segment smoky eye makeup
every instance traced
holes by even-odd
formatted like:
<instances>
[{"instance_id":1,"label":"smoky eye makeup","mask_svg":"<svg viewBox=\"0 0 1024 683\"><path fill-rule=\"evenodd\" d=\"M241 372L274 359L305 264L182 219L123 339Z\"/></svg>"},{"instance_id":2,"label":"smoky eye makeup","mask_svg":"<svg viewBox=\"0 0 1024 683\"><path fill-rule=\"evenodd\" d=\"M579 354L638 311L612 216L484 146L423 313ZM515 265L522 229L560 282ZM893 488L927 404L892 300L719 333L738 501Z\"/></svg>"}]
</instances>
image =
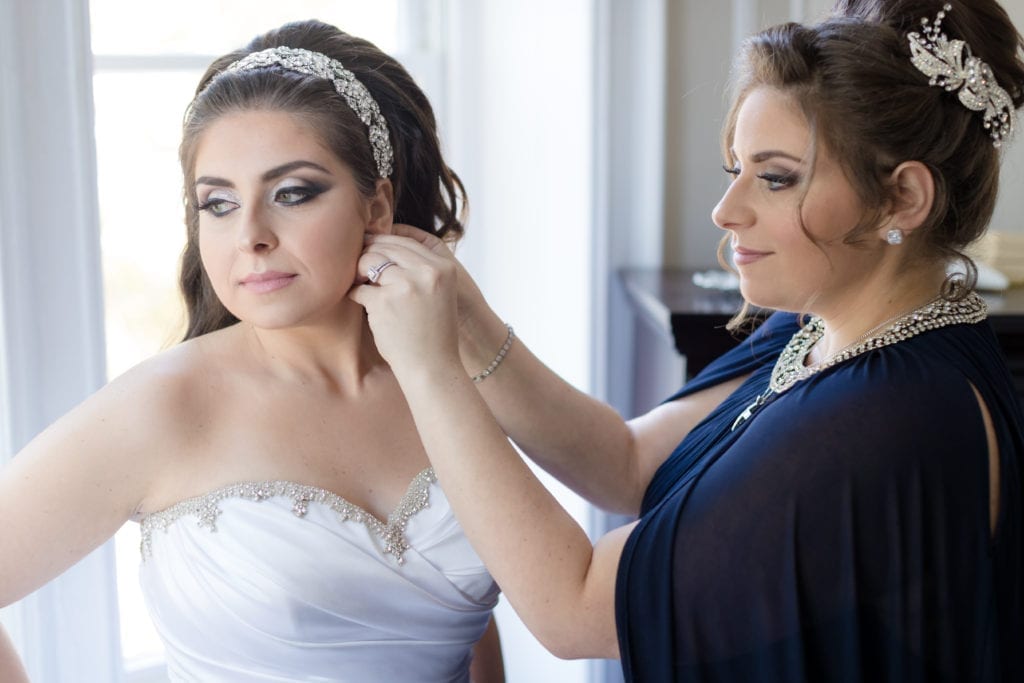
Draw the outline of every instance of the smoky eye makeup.
<instances>
[{"instance_id":1,"label":"smoky eye makeup","mask_svg":"<svg viewBox=\"0 0 1024 683\"><path fill-rule=\"evenodd\" d=\"M779 170L772 169L757 173L757 177L765 182L768 186L769 190L775 191L791 187L800 183L801 177L797 171Z\"/></svg>"},{"instance_id":2,"label":"smoky eye makeup","mask_svg":"<svg viewBox=\"0 0 1024 683\"><path fill-rule=\"evenodd\" d=\"M206 193L200 192L198 195L198 201L197 210L201 212L206 212L216 216L223 216L238 206L236 198L228 191L222 188L215 188Z\"/></svg>"},{"instance_id":3,"label":"smoky eye makeup","mask_svg":"<svg viewBox=\"0 0 1024 683\"><path fill-rule=\"evenodd\" d=\"M272 202L286 206L295 206L303 204L315 198L330 189L329 185L323 183L295 178L288 178L274 187L272 191Z\"/></svg>"}]
</instances>

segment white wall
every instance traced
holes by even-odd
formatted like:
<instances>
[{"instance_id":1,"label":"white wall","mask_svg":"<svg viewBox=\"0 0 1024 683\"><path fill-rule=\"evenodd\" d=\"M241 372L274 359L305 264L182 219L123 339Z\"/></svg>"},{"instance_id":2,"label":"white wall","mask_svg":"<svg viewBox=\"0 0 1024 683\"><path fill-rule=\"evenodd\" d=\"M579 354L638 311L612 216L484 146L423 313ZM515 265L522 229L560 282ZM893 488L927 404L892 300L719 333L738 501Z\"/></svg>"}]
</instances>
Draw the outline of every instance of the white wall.
<instances>
[{"instance_id":1,"label":"white wall","mask_svg":"<svg viewBox=\"0 0 1024 683\"><path fill-rule=\"evenodd\" d=\"M1024 178L1024 125L1024 115L1018 111L1018 129L1015 140L1005 148L1001 179L1001 191L990 229L1024 234ZM1018 30L1024 32L1024 0L1001 0Z\"/></svg>"},{"instance_id":2,"label":"white wall","mask_svg":"<svg viewBox=\"0 0 1024 683\"><path fill-rule=\"evenodd\" d=\"M724 92L730 58L739 38L761 27L787 20L812 20L829 9L832 0L733 0L729 2L706 2L702 0L678 0L669 3L667 19L671 36L669 40L666 141L668 152L666 168L666 199L664 233L665 265L691 267L712 266L715 262L715 251L720 232L710 220L710 212L725 188L725 174L720 172L721 160L718 145L719 131L726 105ZM1002 190L992 223L991 229L1024 233L1024 150L1023 131L1005 151L1002 178ZM1019 29L1024 29L1024 0L1000 0ZM730 34L733 40L722 40Z\"/></svg>"},{"instance_id":3,"label":"white wall","mask_svg":"<svg viewBox=\"0 0 1024 683\"><path fill-rule=\"evenodd\" d=\"M470 201L470 218L465 237L457 252L481 287L494 309L514 327L518 336L553 369L581 389L589 390L593 131L592 127L593 39L593 0L487 0L452 0L454 24L449 27L450 71L448 82L448 120L442 133L451 163L465 183ZM590 665L583 661L560 661L542 649L503 600L497 614L509 683L540 681L584 683ZM561 501L586 528L590 509L577 497L544 476Z\"/></svg>"}]
</instances>

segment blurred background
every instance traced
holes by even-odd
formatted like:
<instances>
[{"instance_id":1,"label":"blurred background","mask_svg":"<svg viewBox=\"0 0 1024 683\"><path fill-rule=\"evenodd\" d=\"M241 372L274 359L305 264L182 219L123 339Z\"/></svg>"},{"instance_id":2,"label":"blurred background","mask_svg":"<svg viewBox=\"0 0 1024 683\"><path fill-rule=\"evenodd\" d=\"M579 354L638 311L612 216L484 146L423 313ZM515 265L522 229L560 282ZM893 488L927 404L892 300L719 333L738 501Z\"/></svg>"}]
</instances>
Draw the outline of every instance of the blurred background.
<instances>
[{"instance_id":1,"label":"blurred background","mask_svg":"<svg viewBox=\"0 0 1024 683\"><path fill-rule=\"evenodd\" d=\"M174 2L115 0L0 0L0 464L49 423L107 380L178 340L184 317L176 287L176 269L184 238L181 177L176 155L182 115L203 70L213 58L286 21L315 17L372 41L404 62L435 104L447 157L466 184L471 208L467 236L457 251L496 309L544 361L565 378L630 416L651 403L635 386L638 347L633 312L618 275L622 270L699 269L713 266L719 233L709 215L725 185L718 145L730 56L742 37L764 25L790 20L811 20L829 9L830 0L323 0L178 0ZM149 624L137 585L138 527L130 523L109 543L49 585L0 613L37 683L68 681L164 682L161 647ZM504 602L498 613L509 681L616 682L618 663L558 661L538 646ZM1003 194L992 227L1012 239L1024 234L1024 145L1018 141L1006 154ZM546 477L564 504L593 536L613 522ZM656 368L655 394L681 384L685 362L671 357ZM1024 0L1003 0L1018 26L1024 26Z\"/></svg>"}]
</instances>

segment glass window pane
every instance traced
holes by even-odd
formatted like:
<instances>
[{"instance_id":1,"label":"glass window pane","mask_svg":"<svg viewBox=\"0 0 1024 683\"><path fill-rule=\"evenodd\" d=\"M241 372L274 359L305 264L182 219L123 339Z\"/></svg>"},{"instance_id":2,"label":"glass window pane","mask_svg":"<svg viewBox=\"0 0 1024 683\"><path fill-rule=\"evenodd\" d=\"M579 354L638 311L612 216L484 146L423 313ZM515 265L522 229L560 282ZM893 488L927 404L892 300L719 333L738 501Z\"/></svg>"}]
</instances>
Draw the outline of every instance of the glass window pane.
<instances>
[{"instance_id":1,"label":"glass window pane","mask_svg":"<svg viewBox=\"0 0 1024 683\"><path fill-rule=\"evenodd\" d=\"M176 154L184 109L201 74L197 72L130 72L97 73L93 78L104 278L108 377L113 377L178 340L185 317L176 284L178 258L185 242L180 172ZM122 648L127 667L134 668L146 662L163 660L163 648L149 620L138 583L139 527L130 522L116 535L119 607L121 614Z\"/></svg>"},{"instance_id":2,"label":"glass window pane","mask_svg":"<svg viewBox=\"0 0 1024 683\"><path fill-rule=\"evenodd\" d=\"M177 263L185 238L181 175L177 159L182 117L200 72L148 72L132 71L99 73L94 76L96 138L105 292L108 376L113 377L176 341L183 326L183 316L176 285Z\"/></svg>"},{"instance_id":3,"label":"glass window pane","mask_svg":"<svg viewBox=\"0 0 1024 683\"><path fill-rule=\"evenodd\" d=\"M135 0L91 0L92 52L107 55L199 54L219 55L243 45L260 33L289 21L315 18L337 26L345 31L369 40L386 52L393 53L396 48L396 27L398 0L290 0L286 2L254 2L250 0L178 0L174 2L139 2Z\"/></svg>"}]
</instances>

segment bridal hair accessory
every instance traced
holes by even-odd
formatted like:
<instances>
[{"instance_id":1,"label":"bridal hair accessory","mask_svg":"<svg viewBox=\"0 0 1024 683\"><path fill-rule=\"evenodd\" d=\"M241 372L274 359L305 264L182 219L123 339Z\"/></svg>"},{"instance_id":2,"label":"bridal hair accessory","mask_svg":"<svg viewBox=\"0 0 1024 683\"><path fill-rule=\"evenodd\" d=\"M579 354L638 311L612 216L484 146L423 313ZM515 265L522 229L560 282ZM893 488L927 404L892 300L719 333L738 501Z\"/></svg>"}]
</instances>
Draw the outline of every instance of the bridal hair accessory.
<instances>
[{"instance_id":1,"label":"bridal hair accessory","mask_svg":"<svg viewBox=\"0 0 1024 683\"><path fill-rule=\"evenodd\" d=\"M487 377L494 372L504 359L508 352L515 338L514 332L511 325L506 325L507 329L507 336L505 341L493 361L489 364L487 368L480 373L472 377L473 383L478 383L482 381Z\"/></svg>"},{"instance_id":2,"label":"bridal hair accessory","mask_svg":"<svg viewBox=\"0 0 1024 683\"><path fill-rule=\"evenodd\" d=\"M891 228L886 234L886 239L887 243L894 246L902 244L904 238L904 234L902 230L898 228Z\"/></svg>"},{"instance_id":3,"label":"bridal hair accessory","mask_svg":"<svg viewBox=\"0 0 1024 683\"><path fill-rule=\"evenodd\" d=\"M1013 102L1006 90L999 86L989 65L973 55L970 47L964 40L950 40L941 30L941 22L952 8L948 2L937 15L933 24L926 18L921 18L922 28L921 33L913 32L908 34L912 63L917 69L930 78L929 85L942 87L949 92L957 91L958 98L965 107L973 111L983 111L983 124L997 148L1011 137L1016 126L1016 114Z\"/></svg>"},{"instance_id":4,"label":"bridal hair accessory","mask_svg":"<svg viewBox=\"0 0 1024 683\"><path fill-rule=\"evenodd\" d=\"M251 53L231 64L210 80L211 84L224 73L243 72L276 65L288 71L325 79L332 82L335 89L368 128L368 136L380 178L389 178L393 169L393 153L386 121L368 89L347 69L337 60L320 53L304 49L281 46Z\"/></svg>"},{"instance_id":5,"label":"bridal hair accessory","mask_svg":"<svg viewBox=\"0 0 1024 683\"><path fill-rule=\"evenodd\" d=\"M396 264L392 260L387 260L382 263L369 269L367 273L367 279L372 283L376 283L384 270L389 267Z\"/></svg>"}]
</instances>

